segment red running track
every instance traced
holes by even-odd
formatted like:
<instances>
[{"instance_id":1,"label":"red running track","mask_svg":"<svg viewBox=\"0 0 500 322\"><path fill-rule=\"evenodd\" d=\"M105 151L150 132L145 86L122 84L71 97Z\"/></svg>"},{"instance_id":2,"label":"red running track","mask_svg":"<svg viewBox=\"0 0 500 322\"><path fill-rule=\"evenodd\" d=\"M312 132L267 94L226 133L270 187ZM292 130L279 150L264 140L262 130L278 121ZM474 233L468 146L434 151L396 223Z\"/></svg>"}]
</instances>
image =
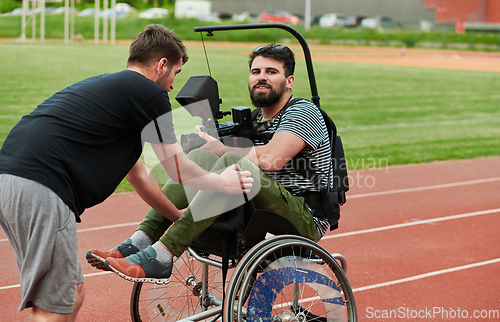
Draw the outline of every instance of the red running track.
<instances>
[{"instance_id":1,"label":"red running track","mask_svg":"<svg viewBox=\"0 0 500 322\"><path fill-rule=\"evenodd\" d=\"M342 210L340 228L327 234L319 243L329 251L344 255L348 263L347 275L354 291L360 321L499 321L500 313L500 157L392 167L374 170L353 171L349 173L352 186L348 194L348 201ZM135 193L114 195L100 205L86 211L79 226L79 255L84 275L87 295L77 321L129 321L129 302L132 284L110 273L103 273L86 264L85 253L88 248L109 249L129 237L148 208ZM29 310L17 312L20 298L19 278L13 252L4 234L0 230L0 244L4 250L0 258L0 296L1 302L0 321L18 321L29 315Z\"/></svg>"}]
</instances>

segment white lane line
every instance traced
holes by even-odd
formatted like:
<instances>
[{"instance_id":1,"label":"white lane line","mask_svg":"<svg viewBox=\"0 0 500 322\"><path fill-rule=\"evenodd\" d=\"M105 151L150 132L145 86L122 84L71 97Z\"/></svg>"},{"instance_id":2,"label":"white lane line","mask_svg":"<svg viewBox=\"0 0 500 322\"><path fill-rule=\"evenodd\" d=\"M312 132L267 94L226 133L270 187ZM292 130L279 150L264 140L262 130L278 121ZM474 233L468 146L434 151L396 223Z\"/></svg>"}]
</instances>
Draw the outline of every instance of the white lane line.
<instances>
[{"instance_id":1,"label":"white lane line","mask_svg":"<svg viewBox=\"0 0 500 322\"><path fill-rule=\"evenodd\" d=\"M496 263L500 263L500 257L495 259L465 265L446 269L435 271L401 279L371 285L357 288L353 288L353 292L357 292L389 286L404 283L421 279L434 276L445 274L454 272L487 265Z\"/></svg>"},{"instance_id":2,"label":"white lane line","mask_svg":"<svg viewBox=\"0 0 500 322\"><path fill-rule=\"evenodd\" d=\"M500 181L500 177L493 177L495 178L490 178L474 180L443 184L436 185L417 187L411 188L397 189L377 192L367 193L352 195L347 195L347 200L352 199L368 197L401 193L421 191L429 190L446 188L477 184L492 182Z\"/></svg>"},{"instance_id":3,"label":"white lane line","mask_svg":"<svg viewBox=\"0 0 500 322\"><path fill-rule=\"evenodd\" d=\"M442 217L434 218L429 219L425 220L414 221L398 224L386 226L374 228L354 231L332 235L325 236L320 240L330 239L363 234L374 232L383 231L400 228L437 222L458 219L465 218L496 213L500 213L500 208L496 208L498 209L493 209L468 213L461 214Z\"/></svg>"},{"instance_id":4,"label":"white lane line","mask_svg":"<svg viewBox=\"0 0 500 322\"><path fill-rule=\"evenodd\" d=\"M86 274L83 275L85 278L90 277L104 275L114 273L112 272L108 271L102 272ZM0 290L3 290L15 288L19 288L20 286L20 284L13 284L15 285L2 286L1 285Z\"/></svg>"},{"instance_id":5,"label":"white lane line","mask_svg":"<svg viewBox=\"0 0 500 322\"><path fill-rule=\"evenodd\" d=\"M500 177L493 178L481 179L476 180L466 181L453 183L428 186L411 188L390 190L377 192L352 195L347 196L348 199L355 199L359 198L393 194L428 190L461 186L468 185L500 181ZM135 222L131 223L128 223L96 227L83 229L78 230L79 234L81 232L97 231L100 230L117 228L131 226L136 226L140 224L140 222ZM0 239L0 242L6 242L9 240L5 238L6 239Z\"/></svg>"},{"instance_id":6,"label":"white lane line","mask_svg":"<svg viewBox=\"0 0 500 322\"><path fill-rule=\"evenodd\" d=\"M462 214L425 220L420 221L382 227L371 229L356 231L335 235L322 237L322 240L347 236L385 230L417 225L436 222L463 218L495 213L500 213L500 208L488 210ZM500 258L461 266L442 270L431 272L397 280L371 285L353 289L354 292L367 290L407 282L443 274L467 269L486 265L500 262ZM111 272L99 272L95 273L85 274L84 277L90 277L103 275L113 273ZM0 290L2 290L20 287L19 283L14 285L4 286L0 287ZM132 224L124 224L118 226L131 225ZM89 229L91 230L98 230L97 229ZM110 225L105 227L111 227Z\"/></svg>"},{"instance_id":7,"label":"white lane line","mask_svg":"<svg viewBox=\"0 0 500 322\"><path fill-rule=\"evenodd\" d=\"M141 223L139 222L133 222L131 223L127 223L111 225L94 227L93 228L89 228L77 230L78 233L93 231L97 231L107 229L111 229L124 227L133 226L137 226ZM0 242L6 242L9 240L6 238L4 239L0 239Z\"/></svg>"},{"instance_id":8,"label":"white lane line","mask_svg":"<svg viewBox=\"0 0 500 322\"><path fill-rule=\"evenodd\" d=\"M133 226L137 226L142 222L134 222L130 223L116 224L114 225L102 226L90 228L82 229L76 231L79 233L83 232L96 231L106 229L120 228L122 227Z\"/></svg>"},{"instance_id":9,"label":"white lane line","mask_svg":"<svg viewBox=\"0 0 500 322\"><path fill-rule=\"evenodd\" d=\"M431 272L410 277L392 281L370 285L364 287L354 288L352 292L357 292L389 286L417 280L425 278L458 271L487 265L496 263L500 262L500 258L496 258L496 259L475 263L437 271ZM321 301L321 299L318 295L314 297L306 298L299 301L299 303L305 303L315 301ZM273 306L273 308L285 307L289 307L292 303L290 302Z\"/></svg>"},{"instance_id":10,"label":"white lane line","mask_svg":"<svg viewBox=\"0 0 500 322\"><path fill-rule=\"evenodd\" d=\"M353 292L358 292L373 289L404 283L413 281L429 277L450 273L491 264L500 263L500 258L464 265L446 269L431 272L417 275L401 279L386 282L355 288L354 287ZM97 273L85 274L84 277L90 277L110 274L113 272L99 272ZM2 286L0 290L4 290L9 289L16 288L20 287L19 283L14 285Z\"/></svg>"}]
</instances>

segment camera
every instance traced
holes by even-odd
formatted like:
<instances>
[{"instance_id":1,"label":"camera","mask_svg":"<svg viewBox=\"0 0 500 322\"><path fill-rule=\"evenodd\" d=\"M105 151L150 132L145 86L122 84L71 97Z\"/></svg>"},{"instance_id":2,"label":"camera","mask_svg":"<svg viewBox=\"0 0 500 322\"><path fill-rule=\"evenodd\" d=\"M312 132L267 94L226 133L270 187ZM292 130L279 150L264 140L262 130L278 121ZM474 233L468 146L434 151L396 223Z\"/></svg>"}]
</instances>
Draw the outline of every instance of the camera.
<instances>
[{"instance_id":1,"label":"camera","mask_svg":"<svg viewBox=\"0 0 500 322\"><path fill-rule=\"evenodd\" d=\"M250 108L240 106L234 107L230 111L220 111L220 106L221 100L219 96L217 82L210 76L192 76L179 92L175 98L191 115L202 118L202 131L210 135L219 139L224 145L229 146L248 147L252 145L254 134L252 124L252 117ZM182 149L186 153L205 144L205 140L199 137L197 133L189 133L187 134L182 134L180 139ZM231 114L233 121L219 124L219 120L225 116Z\"/></svg>"}]
</instances>

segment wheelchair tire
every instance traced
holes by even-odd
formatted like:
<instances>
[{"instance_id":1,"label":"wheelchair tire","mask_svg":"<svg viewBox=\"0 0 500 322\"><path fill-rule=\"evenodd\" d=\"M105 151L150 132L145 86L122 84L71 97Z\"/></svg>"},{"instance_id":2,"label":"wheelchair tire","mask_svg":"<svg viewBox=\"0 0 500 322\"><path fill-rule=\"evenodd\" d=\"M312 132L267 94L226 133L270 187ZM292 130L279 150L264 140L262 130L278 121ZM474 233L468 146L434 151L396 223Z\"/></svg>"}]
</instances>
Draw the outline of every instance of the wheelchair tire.
<instances>
[{"instance_id":1,"label":"wheelchair tire","mask_svg":"<svg viewBox=\"0 0 500 322\"><path fill-rule=\"evenodd\" d=\"M262 320L275 322L288 321L346 321L352 322L357 321L357 313L353 293L346 275L338 263L324 248L309 240L300 236L282 235L266 240L253 247L242 259L234 272L228 288L224 304L223 321L242 321L249 322Z\"/></svg>"},{"instance_id":2,"label":"wheelchair tire","mask_svg":"<svg viewBox=\"0 0 500 322\"><path fill-rule=\"evenodd\" d=\"M199 292L197 295L194 289L201 287L203 265L187 251L175 262L170 284L160 285L148 283L135 283L132 291L131 302L131 313L132 321L176 321L193 315L201 312L202 309ZM208 266L208 279L209 291L214 295L222 298L222 294L221 269L213 266Z\"/></svg>"}]
</instances>

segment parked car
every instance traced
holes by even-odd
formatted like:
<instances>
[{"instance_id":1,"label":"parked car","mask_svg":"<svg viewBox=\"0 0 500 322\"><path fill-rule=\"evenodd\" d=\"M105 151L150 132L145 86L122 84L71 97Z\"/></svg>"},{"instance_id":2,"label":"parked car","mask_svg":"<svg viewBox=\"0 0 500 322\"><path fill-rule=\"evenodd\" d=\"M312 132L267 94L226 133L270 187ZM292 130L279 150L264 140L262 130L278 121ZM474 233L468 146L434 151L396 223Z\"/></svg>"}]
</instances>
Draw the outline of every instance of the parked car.
<instances>
[{"instance_id":1,"label":"parked car","mask_svg":"<svg viewBox=\"0 0 500 322\"><path fill-rule=\"evenodd\" d=\"M95 14L95 9L93 8L87 8L83 10L77 15L83 17L90 16L94 16ZM101 13L101 10L98 10L99 14Z\"/></svg>"},{"instance_id":2,"label":"parked car","mask_svg":"<svg viewBox=\"0 0 500 322\"><path fill-rule=\"evenodd\" d=\"M13 12L8 12L1 14L0 15L3 16L18 16L22 15L22 8L17 8L12 11ZM28 9L26 12L27 15L31 15L33 13L39 14L42 10L41 7L37 7L35 10L31 9ZM47 14L51 13L54 9L50 7L45 7L45 13Z\"/></svg>"},{"instance_id":3,"label":"parked car","mask_svg":"<svg viewBox=\"0 0 500 322\"><path fill-rule=\"evenodd\" d=\"M365 16L350 16L346 18L344 23L344 27L350 28L359 26L362 20L366 18Z\"/></svg>"},{"instance_id":4,"label":"parked car","mask_svg":"<svg viewBox=\"0 0 500 322\"><path fill-rule=\"evenodd\" d=\"M15 16L22 15L22 10L24 9L20 8L16 8L11 11L13 12L6 13L3 15L10 15ZM28 9L27 14L31 14L31 10L29 10Z\"/></svg>"},{"instance_id":5,"label":"parked car","mask_svg":"<svg viewBox=\"0 0 500 322\"><path fill-rule=\"evenodd\" d=\"M295 25L302 23L300 18L285 11L279 10L269 10L263 12L259 15L257 20L260 22L279 23L281 23Z\"/></svg>"},{"instance_id":6,"label":"parked car","mask_svg":"<svg viewBox=\"0 0 500 322\"><path fill-rule=\"evenodd\" d=\"M99 15L102 18L112 18L112 11L111 9L107 9L107 10L100 12ZM128 12L125 12L116 10L115 17L116 18L123 18L127 16L128 16Z\"/></svg>"},{"instance_id":7,"label":"parked car","mask_svg":"<svg viewBox=\"0 0 500 322\"><path fill-rule=\"evenodd\" d=\"M161 8L150 8L144 11L139 14L139 18L144 18L148 19L157 18L162 18L167 16L169 12L167 9Z\"/></svg>"},{"instance_id":8,"label":"parked car","mask_svg":"<svg viewBox=\"0 0 500 322\"><path fill-rule=\"evenodd\" d=\"M51 14L64 14L65 12L65 6L56 8L49 13ZM79 10L75 8L76 9L72 9L70 6L68 9L69 14L73 14L71 13L78 14L79 12Z\"/></svg>"},{"instance_id":9,"label":"parked car","mask_svg":"<svg viewBox=\"0 0 500 322\"><path fill-rule=\"evenodd\" d=\"M115 7L116 13L116 18L122 18L128 16L128 14L135 11L136 10L132 6L127 3L116 3ZM111 18L112 14L112 12L111 8L108 9L100 13L100 17Z\"/></svg>"},{"instance_id":10,"label":"parked car","mask_svg":"<svg viewBox=\"0 0 500 322\"><path fill-rule=\"evenodd\" d=\"M323 15L322 15L319 20L319 26L324 28L343 27L344 25L345 19L347 18L346 15L337 13L328 13Z\"/></svg>"},{"instance_id":11,"label":"parked car","mask_svg":"<svg viewBox=\"0 0 500 322\"><path fill-rule=\"evenodd\" d=\"M117 12L123 12L128 13L136 11L134 10L136 9L129 4L127 3L116 3L115 7Z\"/></svg>"},{"instance_id":12,"label":"parked car","mask_svg":"<svg viewBox=\"0 0 500 322\"><path fill-rule=\"evenodd\" d=\"M361 26L362 28L371 29L376 29L381 30L388 29L401 28L400 24L395 22L392 18L388 17L380 16L378 16L374 18L366 18L361 21Z\"/></svg>"}]
</instances>

